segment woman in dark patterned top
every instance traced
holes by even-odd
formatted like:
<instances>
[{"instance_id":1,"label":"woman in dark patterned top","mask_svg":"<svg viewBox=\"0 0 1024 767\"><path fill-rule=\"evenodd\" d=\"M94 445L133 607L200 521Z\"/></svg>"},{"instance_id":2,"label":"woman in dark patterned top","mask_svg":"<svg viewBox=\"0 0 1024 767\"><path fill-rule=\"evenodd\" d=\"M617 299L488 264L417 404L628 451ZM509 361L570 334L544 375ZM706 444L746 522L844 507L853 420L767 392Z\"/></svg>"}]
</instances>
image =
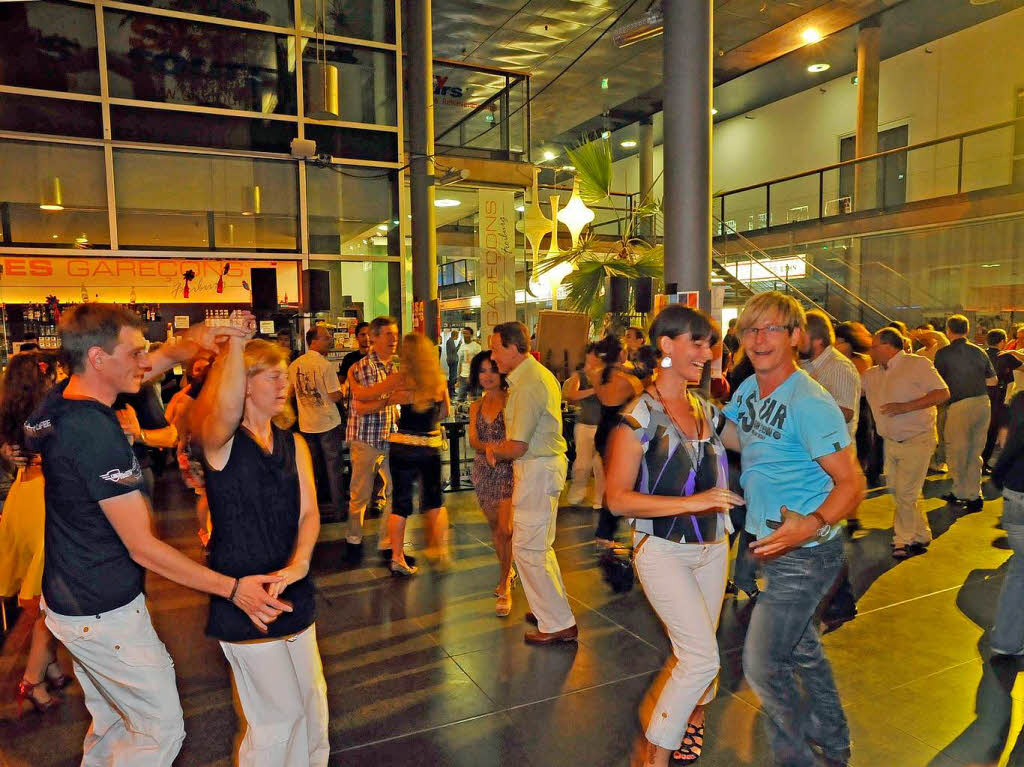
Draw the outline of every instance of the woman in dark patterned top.
<instances>
[{"instance_id":1,"label":"woman in dark patterned top","mask_svg":"<svg viewBox=\"0 0 1024 767\"><path fill-rule=\"evenodd\" d=\"M728 558L729 507L743 504L743 499L729 490L726 452L714 429L718 409L688 389L699 384L704 366L711 358L718 331L705 313L677 304L662 309L650 329L651 342L661 361L653 384L622 410L622 422L612 433L606 465L606 499L613 514L630 518L634 533L635 565L646 595L667 630L677 660L657 700L645 732L643 763L655 765L695 761L701 753L704 729L704 706L714 698L720 664L715 634L725 588Z\"/></svg>"},{"instance_id":2,"label":"woman in dark patterned top","mask_svg":"<svg viewBox=\"0 0 1024 767\"><path fill-rule=\"evenodd\" d=\"M487 462L485 454L486 444L492 442L502 443L506 438L504 410L507 399L507 384L504 375L500 373L488 350L476 355L470 363L469 387L473 392L483 389L483 396L471 405L469 416L469 440L476 453L472 469L472 479L480 505L489 524L499 564L499 581L494 593L497 598L496 613L499 617L508 616L511 608L511 589L515 574L512 568L512 511L511 500L513 487L512 464L506 461L499 462L493 467Z\"/></svg>"}]
</instances>

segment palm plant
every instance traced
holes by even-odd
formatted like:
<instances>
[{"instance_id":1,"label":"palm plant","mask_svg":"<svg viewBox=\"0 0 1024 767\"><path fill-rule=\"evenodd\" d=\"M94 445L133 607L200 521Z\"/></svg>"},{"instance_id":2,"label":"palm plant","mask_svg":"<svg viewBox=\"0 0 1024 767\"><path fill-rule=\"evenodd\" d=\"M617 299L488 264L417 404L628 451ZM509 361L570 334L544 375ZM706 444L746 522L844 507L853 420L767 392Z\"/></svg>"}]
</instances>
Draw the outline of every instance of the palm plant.
<instances>
[{"instance_id":1,"label":"palm plant","mask_svg":"<svg viewBox=\"0 0 1024 767\"><path fill-rule=\"evenodd\" d=\"M608 139L594 139L566 152L576 171L580 197L588 206L604 205L612 209L621 223L617 238L598 237L590 226L586 228L574 248L540 260L536 268L536 275L542 275L559 264L568 263L576 268L561 281L568 288L564 304L571 310L588 314L599 327L605 315L604 287L606 277L652 278L657 289L662 284L664 259L663 246L655 242L653 237L640 232L646 221L647 231L656 232L657 219L662 215L661 203L649 196L631 210L619 209L612 195L612 150Z\"/></svg>"}]
</instances>

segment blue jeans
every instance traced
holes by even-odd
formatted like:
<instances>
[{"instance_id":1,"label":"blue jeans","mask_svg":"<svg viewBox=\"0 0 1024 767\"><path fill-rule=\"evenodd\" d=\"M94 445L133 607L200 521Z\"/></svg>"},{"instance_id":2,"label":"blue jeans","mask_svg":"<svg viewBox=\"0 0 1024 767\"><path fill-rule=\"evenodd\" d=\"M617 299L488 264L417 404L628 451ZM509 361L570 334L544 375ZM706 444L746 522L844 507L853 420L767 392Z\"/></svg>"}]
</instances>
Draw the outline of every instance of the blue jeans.
<instances>
[{"instance_id":1,"label":"blue jeans","mask_svg":"<svg viewBox=\"0 0 1024 767\"><path fill-rule=\"evenodd\" d=\"M769 736L776 763L788 767L812 767L819 763L809 744L809 739L819 745L830 758L844 760L849 756L850 745L849 732L829 663L825 657L818 632L813 619L818 605L831 588L842 567L844 559L841 539L837 538L819 546L796 549L762 564L767 586L756 602L744 646L743 665L746 678L761 700Z\"/></svg>"},{"instance_id":2,"label":"blue jeans","mask_svg":"<svg viewBox=\"0 0 1024 767\"><path fill-rule=\"evenodd\" d=\"M1002 524L1008 535L1008 541L1013 553L1009 561L998 602L995 624L991 633L990 642L993 652L1009 655L1024 655L1024 493L1004 488L1003 493L1003 507Z\"/></svg>"}]
</instances>

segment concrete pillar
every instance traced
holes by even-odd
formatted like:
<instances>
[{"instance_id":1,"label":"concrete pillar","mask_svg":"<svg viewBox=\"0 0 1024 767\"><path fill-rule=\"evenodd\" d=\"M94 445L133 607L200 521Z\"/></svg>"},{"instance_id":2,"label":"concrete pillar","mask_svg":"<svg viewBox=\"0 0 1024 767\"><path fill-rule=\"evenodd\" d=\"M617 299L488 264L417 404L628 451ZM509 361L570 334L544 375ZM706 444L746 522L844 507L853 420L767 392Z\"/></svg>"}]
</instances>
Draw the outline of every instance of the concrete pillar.
<instances>
[{"instance_id":1,"label":"concrete pillar","mask_svg":"<svg viewBox=\"0 0 1024 767\"><path fill-rule=\"evenodd\" d=\"M875 154L878 150L878 113L881 21L877 16L862 22L858 31L857 50L857 103L855 153L857 158ZM857 164L855 170L855 191L854 210L873 210L878 205L878 181L881 176L880 161Z\"/></svg>"},{"instance_id":2,"label":"concrete pillar","mask_svg":"<svg viewBox=\"0 0 1024 767\"><path fill-rule=\"evenodd\" d=\"M642 203L653 195L654 177L654 145L653 122L651 118L646 118L639 122L639 172L638 203ZM641 237L650 238L654 236L654 222L653 217L646 217L638 222L638 233Z\"/></svg>"},{"instance_id":3,"label":"concrete pillar","mask_svg":"<svg viewBox=\"0 0 1024 767\"><path fill-rule=\"evenodd\" d=\"M665 281L669 284L675 283L679 291L698 290L701 309L710 309L711 233L710 199L711 159L712 53L712 0L688 0L684 2L668 2L663 4L664 24L663 46L664 132Z\"/></svg>"},{"instance_id":4,"label":"concrete pillar","mask_svg":"<svg viewBox=\"0 0 1024 767\"><path fill-rule=\"evenodd\" d=\"M413 301L424 301L425 333L437 342L439 330L435 212L434 165L434 122L431 15L431 0L409 0L408 5L406 49L408 53L408 132L410 151L410 210L412 217L412 255Z\"/></svg>"}]
</instances>

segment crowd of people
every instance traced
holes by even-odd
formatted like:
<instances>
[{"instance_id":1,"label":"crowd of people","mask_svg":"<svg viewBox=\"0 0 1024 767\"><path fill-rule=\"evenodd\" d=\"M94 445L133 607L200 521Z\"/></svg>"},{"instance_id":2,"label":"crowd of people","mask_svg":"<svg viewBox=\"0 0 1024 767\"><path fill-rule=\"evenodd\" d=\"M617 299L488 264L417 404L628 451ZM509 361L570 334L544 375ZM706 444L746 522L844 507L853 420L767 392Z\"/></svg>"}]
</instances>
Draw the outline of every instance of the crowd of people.
<instances>
[{"instance_id":1,"label":"crowd of people","mask_svg":"<svg viewBox=\"0 0 1024 767\"><path fill-rule=\"evenodd\" d=\"M982 475L1003 492L1003 523L1013 550L990 642L996 655L1024 655L1024 395L1024 330L1009 349L1004 330L988 330L985 349L972 343L968 319L953 314L941 330L895 324L870 332L858 322L839 323L780 292L752 297L724 333L705 312L674 303L662 308L647 328L633 327L586 344L582 366L561 383L532 353L530 332L521 322L500 323L480 344L472 328L455 331L439 345L420 333L401 335L395 318L378 317L356 328L358 346L338 366L326 358L332 339L323 326L309 329L303 355L255 335L254 317L240 311L223 327L194 326L171 343L149 345L136 316L108 304L82 304L64 313L61 356L35 349L13 355L4 374L0 413L1 454L18 469L0 517L0 596L17 595L34 622L18 702L44 712L60 702L60 690L77 681L93 721L83 746L83 764L170 765L185 737L172 660L152 625L143 588L146 569L210 596L206 634L217 641L231 669L244 721L237 761L244 765L325 765L329 755L326 685L316 637L316 601L309 567L321 524L316 485L323 484L345 528L345 567L362 565L367 508L378 507L377 554L395 579L415 577L425 565L408 551L407 521L418 509L424 517L426 564L440 574L453 565L443 481L444 420L453 416L452 399L467 400L474 491L491 533L496 558L495 615L509 616L517 581L528 606L525 643L540 646L577 641L580 635L553 547L559 503L593 510L598 556L627 558L671 642L673 657L635 752L636 765L690 764L699 759L706 739L705 708L715 697L721 664L716 635L725 594L745 591L753 605L743 653L743 672L762 705L771 749L778 765L848 764L851 747L847 722L820 636L857 615L842 538L858 530L857 509L868 487L886 483L895 501L891 555L897 560L926 554L932 537L921 494L929 470L947 467L952 483L947 501L966 514L982 510ZM194 491L205 565L153 535L153 477L168 451L175 453L184 483ZM164 409L161 377L176 365L185 369L181 386ZM572 471L563 418L574 414ZM72 657L73 677L57 662L58 641Z\"/></svg>"}]
</instances>

